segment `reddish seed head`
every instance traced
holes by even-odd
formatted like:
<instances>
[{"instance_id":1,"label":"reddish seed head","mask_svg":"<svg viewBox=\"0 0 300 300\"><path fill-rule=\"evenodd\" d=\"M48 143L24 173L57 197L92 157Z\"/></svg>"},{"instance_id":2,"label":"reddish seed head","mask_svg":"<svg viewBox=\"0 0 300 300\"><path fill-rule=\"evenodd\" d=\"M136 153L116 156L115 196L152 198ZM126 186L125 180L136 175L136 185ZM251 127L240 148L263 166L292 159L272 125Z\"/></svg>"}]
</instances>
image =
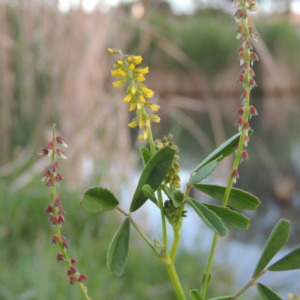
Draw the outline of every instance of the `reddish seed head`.
<instances>
[{"instance_id":1,"label":"reddish seed head","mask_svg":"<svg viewBox=\"0 0 300 300\"><path fill-rule=\"evenodd\" d=\"M61 174L57 173L55 179L57 181L63 181L63 176Z\"/></svg>"},{"instance_id":2,"label":"reddish seed head","mask_svg":"<svg viewBox=\"0 0 300 300\"><path fill-rule=\"evenodd\" d=\"M69 268L67 272L67 273L69 277L72 273L70 269Z\"/></svg>"},{"instance_id":3,"label":"reddish seed head","mask_svg":"<svg viewBox=\"0 0 300 300\"><path fill-rule=\"evenodd\" d=\"M39 151L37 154L43 156L47 156L49 153L49 149L47 148L42 148L40 153Z\"/></svg>"},{"instance_id":4,"label":"reddish seed head","mask_svg":"<svg viewBox=\"0 0 300 300\"><path fill-rule=\"evenodd\" d=\"M60 215L57 220L57 223L60 225L64 223L65 223L64 217L61 215Z\"/></svg>"},{"instance_id":5,"label":"reddish seed head","mask_svg":"<svg viewBox=\"0 0 300 300\"><path fill-rule=\"evenodd\" d=\"M56 141L57 143L62 145L67 148L69 146L65 143L65 139L63 137L59 136L57 138L56 136Z\"/></svg>"},{"instance_id":6,"label":"reddish seed head","mask_svg":"<svg viewBox=\"0 0 300 300\"><path fill-rule=\"evenodd\" d=\"M244 109L242 108L241 107L238 111L237 116L243 116L244 112Z\"/></svg>"},{"instance_id":7,"label":"reddish seed head","mask_svg":"<svg viewBox=\"0 0 300 300\"><path fill-rule=\"evenodd\" d=\"M63 210L61 209L58 209L58 215L61 216L65 214L67 213Z\"/></svg>"},{"instance_id":8,"label":"reddish seed head","mask_svg":"<svg viewBox=\"0 0 300 300\"><path fill-rule=\"evenodd\" d=\"M45 209L45 211L44 209L45 213L48 213L46 214L51 213L53 212L53 208L52 205L48 205Z\"/></svg>"},{"instance_id":9,"label":"reddish seed head","mask_svg":"<svg viewBox=\"0 0 300 300\"><path fill-rule=\"evenodd\" d=\"M73 265L78 261L74 258L70 259L71 264Z\"/></svg>"},{"instance_id":10,"label":"reddish seed head","mask_svg":"<svg viewBox=\"0 0 300 300\"><path fill-rule=\"evenodd\" d=\"M252 45L250 41L247 41L246 44L247 49L253 50L251 49L253 49Z\"/></svg>"},{"instance_id":11,"label":"reddish seed head","mask_svg":"<svg viewBox=\"0 0 300 300\"><path fill-rule=\"evenodd\" d=\"M249 82L250 88L251 89L257 86L257 85L254 79L252 77Z\"/></svg>"},{"instance_id":12,"label":"reddish seed head","mask_svg":"<svg viewBox=\"0 0 300 300\"><path fill-rule=\"evenodd\" d=\"M240 130L243 124L243 118L242 117L238 117L236 120L235 125L238 126L239 130Z\"/></svg>"},{"instance_id":13,"label":"reddish seed head","mask_svg":"<svg viewBox=\"0 0 300 300\"><path fill-rule=\"evenodd\" d=\"M239 145L239 142L238 142L234 144L233 147L235 149L237 149Z\"/></svg>"},{"instance_id":14,"label":"reddish seed head","mask_svg":"<svg viewBox=\"0 0 300 300\"><path fill-rule=\"evenodd\" d=\"M83 282L83 281L88 279L84 274L80 274L79 278L78 279L79 282Z\"/></svg>"},{"instance_id":15,"label":"reddish seed head","mask_svg":"<svg viewBox=\"0 0 300 300\"><path fill-rule=\"evenodd\" d=\"M236 180L239 178L239 174L237 169L235 169L232 174L234 184L235 182L236 184Z\"/></svg>"},{"instance_id":16,"label":"reddish seed head","mask_svg":"<svg viewBox=\"0 0 300 300\"><path fill-rule=\"evenodd\" d=\"M59 240L57 235L54 235L52 239L52 244L56 244L58 241Z\"/></svg>"},{"instance_id":17,"label":"reddish seed head","mask_svg":"<svg viewBox=\"0 0 300 300\"><path fill-rule=\"evenodd\" d=\"M259 115L258 114L258 113L255 107L254 106L250 106L249 109L250 117L255 116Z\"/></svg>"},{"instance_id":18,"label":"reddish seed head","mask_svg":"<svg viewBox=\"0 0 300 300\"><path fill-rule=\"evenodd\" d=\"M52 165L52 171L55 172L58 170L59 166L58 162L57 161L53 163L55 164Z\"/></svg>"},{"instance_id":19,"label":"reddish seed head","mask_svg":"<svg viewBox=\"0 0 300 300\"><path fill-rule=\"evenodd\" d=\"M57 255L57 259L58 263L59 261L63 261L65 259L63 254L62 253L58 253Z\"/></svg>"},{"instance_id":20,"label":"reddish seed head","mask_svg":"<svg viewBox=\"0 0 300 300\"><path fill-rule=\"evenodd\" d=\"M52 187L53 185L54 187L54 180L51 178L50 177L47 181L46 186Z\"/></svg>"},{"instance_id":21,"label":"reddish seed head","mask_svg":"<svg viewBox=\"0 0 300 300\"><path fill-rule=\"evenodd\" d=\"M249 130L250 128L249 122L245 122L245 125L244 123L243 127L245 130Z\"/></svg>"},{"instance_id":22,"label":"reddish seed head","mask_svg":"<svg viewBox=\"0 0 300 300\"><path fill-rule=\"evenodd\" d=\"M247 96L247 92L248 91L244 90L240 97L241 100L244 100Z\"/></svg>"},{"instance_id":23,"label":"reddish seed head","mask_svg":"<svg viewBox=\"0 0 300 300\"><path fill-rule=\"evenodd\" d=\"M54 145L52 141L48 143L46 147L46 148L51 149L55 148L54 147Z\"/></svg>"},{"instance_id":24,"label":"reddish seed head","mask_svg":"<svg viewBox=\"0 0 300 300\"><path fill-rule=\"evenodd\" d=\"M65 157L65 152L59 149L56 149L56 151L57 155L63 159L67 159L66 155Z\"/></svg>"},{"instance_id":25,"label":"reddish seed head","mask_svg":"<svg viewBox=\"0 0 300 300\"><path fill-rule=\"evenodd\" d=\"M71 273L75 274L77 271L77 269L73 266L72 266L68 269L70 269Z\"/></svg>"},{"instance_id":26,"label":"reddish seed head","mask_svg":"<svg viewBox=\"0 0 300 300\"><path fill-rule=\"evenodd\" d=\"M248 135L246 135L244 139L244 146L247 147L248 145L248 141L249 143L250 139Z\"/></svg>"},{"instance_id":27,"label":"reddish seed head","mask_svg":"<svg viewBox=\"0 0 300 300\"><path fill-rule=\"evenodd\" d=\"M42 181L43 180L47 179L51 177L51 170L47 170L43 175Z\"/></svg>"},{"instance_id":28,"label":"reddish seed head","mask_svg":"<svg viewBox=\"0 0 300 300\"><path fill-rule=\"evenodd\" d=\"M58 197L55 201L54 206L57 207L61 206L61 202L59 198Z\"/></svg>"},{"instance_id":29,"label":"reddish seed head","mask_svg":"<svg viewBox=\"0 0 300 300\"><path fill-rule=\"evenodd\" d=\"M249 75L252 77L256 76L255 75L255 73L253 69L251 67L249 70Z\"/></svg>"},{"instance_id":30,"label":"reddish seed head","mask_svg":"<svg viewBox=\"0 0 300 300\"><path fill-rule=\"evenodd\" d=\"M244 159L248 160L249 158L248 152L245 150L243 150L241 154L241 159L244 160Z\"/></svg>"},{"instance_id":31,"label":"reddish seed head","mask_svg":"<svg viewBox=\"0 0 300 300\"><path fill-rule=\"evenodd\" d=\"M77 280L75 276L71 275L70 278L70 284L73 285Z\"/></svg>"},{"instance_id":32,"label":"reddish seed head","mask_svg":"<svg viewBox=\"0 0 300 300\"><path fill-rule=\"evenodd\" d=\"M241 73L237 79L237 82L240 83L242 83L243 85L245 78L246 77L242 74Z\"/></svg>"},{"instance_id":33,"label":"reddish seed head","mask_svg":"<svg viewBox=\"0 0 300 300\"><path fill-rule=\"evenodd\" d=\"M52 226L58 225L58 221L57 217L53 216L55 215L50 215L49 218L49 220Z\"/></svg>"}]
</instances>

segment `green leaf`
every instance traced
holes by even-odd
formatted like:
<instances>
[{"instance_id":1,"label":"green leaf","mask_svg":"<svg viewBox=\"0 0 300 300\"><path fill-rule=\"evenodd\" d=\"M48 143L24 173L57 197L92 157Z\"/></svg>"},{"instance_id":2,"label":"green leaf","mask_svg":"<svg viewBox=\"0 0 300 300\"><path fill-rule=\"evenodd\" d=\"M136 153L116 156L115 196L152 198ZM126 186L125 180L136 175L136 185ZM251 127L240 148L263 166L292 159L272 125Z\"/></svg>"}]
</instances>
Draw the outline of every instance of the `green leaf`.
<instances>
[{"instance_id":1,"label":"green leaf","mask_svg":"<svg viewBox=\"0 0 300 300\"><path fill-rule=\"evenodd\" d=\"M252 277L256 277L260 272L264 270L264 269L271 260L286 243L288 239L290 232L290 223L286 220L281 219L276 225L270 235L265 245L261 256L259 260L252 276Z\"/></svg>"},{"instance_id":2,"label":"green leaf","mask_svg":"<svg viewBox=\"0 0 300 300\"><path fill-rule=\"evenodd\" d=\"M142 190L146 197L156 204L157 206L158 202L158 201L153 190L150 186L150 185L147 184L143 186Z\"/></svg>"},{"instance_id":3,"label":"green leaf","mask_svg":"<svg viewBox=\"0 0 300 300\"><path fill-rule=\"evenodd\" d=\"M194 290L190 290L190 295L192 299L193 300L201 300L200 292L196 289L192 289Z\"/></svg>"},{"instance_id":4,"label":"green leaf","mask_svg":"<svg viewBox=\"0 0 300 300\"><path fill-rule=\"evenodd\" d=\"M250 223L250 219L244 215L240 213L234 211L226 207L222 207L217 205L205 204L204 205L215 213L222 221L225 225L226 226L234 229L241 230L247 230L249 227Z\"/></svg>"},{"instance_id":5,"label":"green leaf","mask_svg":"<svg viewBox=\"0 0 300 300\"><path fill-rule=\"evenodd\" d=\"M110 272L117 276L121 276L123 272L127 262L129 245L130 227L130 222L129 218L125 218L125 219L120 226L113 238L110 244L107 255L107 267Z\"/></svg>"},{"instance_id":6,"label":"green leaf","mask_svg":"<svg viewBox=\"0 0 300 300\"><path fill-rule=\"evenodd\" d=\"M208 299L209 300L231 300L233 296L222 296L220 297Z\"/></svg>"},{"instance_id":7,"label":"green leaf","mask_svg":"<svg viewBox=\"0 0 300 300\"><path fill-rule=\"evenodd\" d=\"M227 235L227 230L224 224L218 216L204 205L192 198L188 198L188 202L187 202L195 211L199 216L205 223L205 224L217 234L221 236L223 236Z\"/></svg>"},{"instance_id":8,"label":"green leaf","mask_svg":"<svg viewBox=\"0 0 300 300\"><path fill-rule=\"evenodd\" d=\"M230 206L233 208L241 210L255 210L261 202L258 199L258 198L251 194L242 190L234 188L232 188L229 197L228 202L228 206ZM194 184L193 186L204 193L221 202L222 202L226 188L226 187L214 185L206 184Z\"/></svg>"},{"instance_id":9,"label":"green leaf","mask_svg":"<svg viewBox=\"0 0 300 300\"><path fill-rule=\"evenodd\" d=\"M175 208L177 208L183 205L184 194L179 190L175 190L172 195L171 197L172 201L173 204Z\"/></svg>"},{"instance_id":10,"label":"green leaf","mask_svg":"<svg viewBox=\"0 0 300 300\"><path fill-rule=\"evenodd\" d=\"M266 286L260 283L257 283L256 286L259 293L262 299L263 300L284 300L278 296L275 292Z\"/></svg>"},{"instance_id":11,"label":"green leaf","mask_svg":"<svg viewBox=\"0 0 300 300\"><path fill-rule=\"evenodd\" d=\"M118 206L119 202L113 194L108 190L104 188L100 187L95 187L87 190L83 195L81 201L81 206L86 212L93 213L100 213L112 210Z\"/></svg>"},{"instance_id":12,"label":"green leaf","mask_svg":"<svg viewBox=\"0 0 300 300\"><path fill-rule=\"evenodd\" d=\"M175 154L175 150L169 147L165 147L160 150L153 156L151 158L148 162L143 171L140 178L130 206L130 212L133 212L140 208L147 200L147 196L143 193L142 189L145 184L147 184L153 189L154 193L164 179L169 170L174 158Z\"/></svg>"},{"instance_id":13,"label":"green leaf","mask_svg":"<svg viewBox=\"0 0 300 300\"><path fill-rule=\"evenodd\" d=\"M282 258L278 261L271 265L268 269L270 271L283 271L300 269L300 247L299 247L288 254Z\"/></svg>"},{"instance_id":14,"label":"green leaf","mask_svg":"<svg viewBox=\"0 0 300 300\"><path fill-rule=\"evenodd\" d=\"M140 152L142 159L144 167L146 166L151 157L151 153L149 152L148 148L145 147L141 147L140 150Z\"/></svg>"},{"instance_id":15,"label":"green leaf","mask_svg":"<svg viewBox=\"0 0 300 300\"><path fill-rule=\"evenodd\" d=\"M217 165L217 160L213 160L205 165L197 171L189 181L189 184L192 185L200 182L209 176L215 169Z\"/></svg>"},{"instance_id":16,"label":"green leaf","mask_svg":"<svg viewBox=\"0 0 300 300\"><path fill-rule=\"evenodd\" d=\"M195 172L202 168L205 165L214 160L220 161L231 154L235 151L235 144L238 143L241 134L240 132L238 133L226 141L216 149L207 157L200 163L194 171ZM253 131L251 129L249 132L249 135L251 135Z\"/></svg>"}]
</instances>

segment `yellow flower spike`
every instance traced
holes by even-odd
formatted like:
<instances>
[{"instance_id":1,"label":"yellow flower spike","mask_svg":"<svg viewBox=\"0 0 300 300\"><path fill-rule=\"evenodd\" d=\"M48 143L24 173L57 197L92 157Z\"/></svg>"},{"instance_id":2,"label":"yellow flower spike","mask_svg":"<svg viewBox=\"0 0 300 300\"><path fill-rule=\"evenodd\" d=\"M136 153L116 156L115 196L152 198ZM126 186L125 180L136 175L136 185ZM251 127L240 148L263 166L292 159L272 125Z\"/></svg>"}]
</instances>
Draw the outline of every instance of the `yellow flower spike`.
<instances>
[{"instance_id":1,"label":"yellow flower spike","mask_svg":"<svg viewBox=\"0 0 300 300\"><path fill-rule=\"evenodd\" d=\"M134 85L132 86L131 87L131 92L133 96L136 92L136 89Z\"/></svg>"},{"instance_id":2,"label":"yellow flower spike","mask_svg":"<svg viewBox=\"0 0 300 300\"><path fill-rule=\"evenodd\" d=\"M138 126L138 124L137 120L135 120L133 121L127 125L131 128L134 128Z\"/></svg>"},{"instance_id":3,"label":"yellow flower spike","mask_svg":"<svg viewBox=\"0 0 300 300\"><path fill-rule=\"evenodd\" d=\"M125 102L130 102L132 98L132 96L129 92L123 100Z\"/></svg>"},{"instance_id":4,"label":"yellow flower spike","mask_svg":"<svg viewBox=\"0 0 300 300\"><path fill-rule=\"evenodd\" d=\"M137 65L141 63L143 59L142 58L141 56L135 56L135 58L133 62L136 66Z\"/></svg>"},{"instance_id":5,"label":"yellow flower spike","mask_svg":"<svg viewBox=\"0 0 300 300\"><path fill-rule=\"evenodd\" d=\"M129 111L131 111L135 110L136 106L136 103L132 102L130 104Z\"/></svg>"},{"instance_id":6,"label":"yellow flower spike","mask_svg":"<svg viewBox=\"0 0 300 300\"><path fill-rule=\"evenodd\" d=\"M114 48L108 48L109 53L112 54L119 54L119 50Z\"/></svg>"},{"instance_id":7,"label":"yellow flower spike","mask_svg":"<svg viewBox=\"0 0 300 300\"><path fill-rule=\"evenodd\" d=\"M146 103L146 101L143 95L141 93L140 95L139 93L138 98L141 103Z\"/></svg>"},{"instance_id":8,"label":"yellow flower spike","mask_svg":"<svg viewBox=\"0 0 300 300\"><path fill-rule=\"evenodd\" d=\"M130 64L129 66L129 70L132 71L135 69L135 65L134 64Z\"/></svg>"},{"instance_id":9,"label":"yellow flower spike","mask_svg":"<svg viewBox=\"0 0 300 300\"><path fill-rule=\"evenodd\" d=\"M136 81L141 82L142 82L146 79L145 78L142 74L140 74L135 77Z\"/></svg>"},{"instance_id":10,"label":"yellow flower spike","mask_svg":"<svg viewBox=\"0 0 300 300\"><path fill-rule=\"evenodd\" d=\"M117 88L117 87L121 87L125 82L124 80L118 80L120 81L112 82L113 86Z\"/></svg>"}]
</instances>

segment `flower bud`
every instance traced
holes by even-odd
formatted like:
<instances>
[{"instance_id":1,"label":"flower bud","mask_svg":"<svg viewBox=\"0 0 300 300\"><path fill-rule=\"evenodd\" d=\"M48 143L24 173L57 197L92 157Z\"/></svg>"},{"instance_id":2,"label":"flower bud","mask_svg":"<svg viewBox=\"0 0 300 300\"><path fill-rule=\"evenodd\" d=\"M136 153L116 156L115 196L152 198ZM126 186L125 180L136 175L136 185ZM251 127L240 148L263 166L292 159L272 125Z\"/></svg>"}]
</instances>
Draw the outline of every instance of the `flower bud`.
<instances>
[{"instance_id":1,"label":"flower bud","mask_svg":"<svg viewBox=\"0 0 300 300\"><path fill-rule=\"evenodd\" d=\"M235 169L232 174L234 184L235 182L236 184L236 180L239 178L239 174L237 169Z\"/></svg>"},{"instance_id":2,"label":"flower bud","mask_svg":"<svg viewBox=\"0 0 300 300\"><path fill-rule=\"evenodd\" d=\"M64 254L62 253L58 253L57 256L57 261L60 262L58 261L62 261L66 258L64 258Z\"/></svg>"}]
</instances>

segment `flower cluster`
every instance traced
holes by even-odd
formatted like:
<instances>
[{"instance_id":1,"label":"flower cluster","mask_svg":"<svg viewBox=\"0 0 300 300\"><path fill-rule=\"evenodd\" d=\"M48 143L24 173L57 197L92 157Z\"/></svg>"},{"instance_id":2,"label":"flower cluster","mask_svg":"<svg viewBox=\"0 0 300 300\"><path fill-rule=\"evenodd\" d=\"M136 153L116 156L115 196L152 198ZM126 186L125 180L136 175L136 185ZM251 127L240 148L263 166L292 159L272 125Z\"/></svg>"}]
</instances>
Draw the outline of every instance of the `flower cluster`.
<instances>
[{"instance_id":1,"label":"flower cluster","mask_svg":"<svg viewBox=\"0 0 300 300\"><path fill-rule=\"evenodd\" d=\"M181 181L179 176L180 170L180 166L178 163L179 156L176 154L172 163L169 171L165 178L164 183L170 185L171 189L177 188L181 188L180 181ZM179 153L179 149L172 140L173 138L172 134L169 134L168 137L164 136L163 139L155 141L155 145L159 150L165 147L166 146L168 146L176 150L176 153Z\"/></svg>"},{"instance_id":2,"label":"flower cluster","mask_svg":"<svg viewBox=\"0 0 300 300\"><path fill-rule=\"evenodd\" d=\"M238 50L238 59L240 63L241 69L238 77L237 82L242 84L243 88L243 91L240 98L241 100L241 108L238 110L236 122L239 131L242 131L242 139L243 147L247 147L249 140L249 129L250 131L249 119L253 116L258 115L256 108L250 105L250 93L253 88L257 86L254 78L255 74L253 67L254 62L259 60L257 55L253 50L251 40L257 40L258 34L251 21L247 16L247 12L255 12L257 8L255 0L234 0L237 10L234 16L238 26L236 30L237 36L236 38L242 42ZM248 159L248 154L246 150L241 150L240 161L244 159ZM234 168L232 175L234 182L239 178L238 170Z\"/></svg>"},{"instance_id":3,"label":"flower cluster","mask_svg":"<svg viewBox=\"0 0 300 300\"><path fill-rule=\"evenodd\" d=\"M61 208L62 204L60 199L58 196L56 188L58 186L59 182L63 180L63 176L58 172L59 168L59 164L56 159L58 158L67 159L64 152L60 149L56 147L60 145L64 147L68 147L63 137L57 136L57 138L54 134L54 126L53 129L53 140L48 143L46 147L42 148L40 153L37 153L42 156L47 156L51 158L51 166L43 175L42 181L46 180L46 186L51 188L51 196L52 202L45 208L45 212L48 216L49 221L51 225L55 227L56 232L52 238L52 244L58 244L60 248L60 252L56 256L57 261L66 261L69 267L67 274L68 274L69 278L70 284L78 283L81 291L86 299L90 299L87 294L87 288L81 283L88 278L85 275L78 272L74 265L78 261L74 258L69 258L66 251L69 247L67 240L64 236L62 236L60 228L65 222L65 216L66 212Z\"/></svg>"},{"instance_id":4,"label":"flower cluster","mask_svg":"<svg viewBox=\"0 0 300 300\"><path fill-rule=\"evenodd\" d=\"M121 76L121 79L113 83L114 87L119 87L128 82L129 82L126 93L126 95L123 101L129 103L129 111L136 110L136 117L127 125L131 128L134 128L138 126L142 129L142 133L138 136L140 140L147 140L151 122L160 122L158 115L146 112L146 108L155 112L161 107L159 105L146 101L146 98L152 98L154 94L153 90L148 89L146 85L142 84L145 79L144 75L148 73L149 69L148 67L142 68L136 66L140 64L142 60L142 56L125 55L119 50L109 48L108 51L112 54L120 54L120 59L114 64L114 68L111 72L111 76Z\"/></svg>"}]
</instances>

